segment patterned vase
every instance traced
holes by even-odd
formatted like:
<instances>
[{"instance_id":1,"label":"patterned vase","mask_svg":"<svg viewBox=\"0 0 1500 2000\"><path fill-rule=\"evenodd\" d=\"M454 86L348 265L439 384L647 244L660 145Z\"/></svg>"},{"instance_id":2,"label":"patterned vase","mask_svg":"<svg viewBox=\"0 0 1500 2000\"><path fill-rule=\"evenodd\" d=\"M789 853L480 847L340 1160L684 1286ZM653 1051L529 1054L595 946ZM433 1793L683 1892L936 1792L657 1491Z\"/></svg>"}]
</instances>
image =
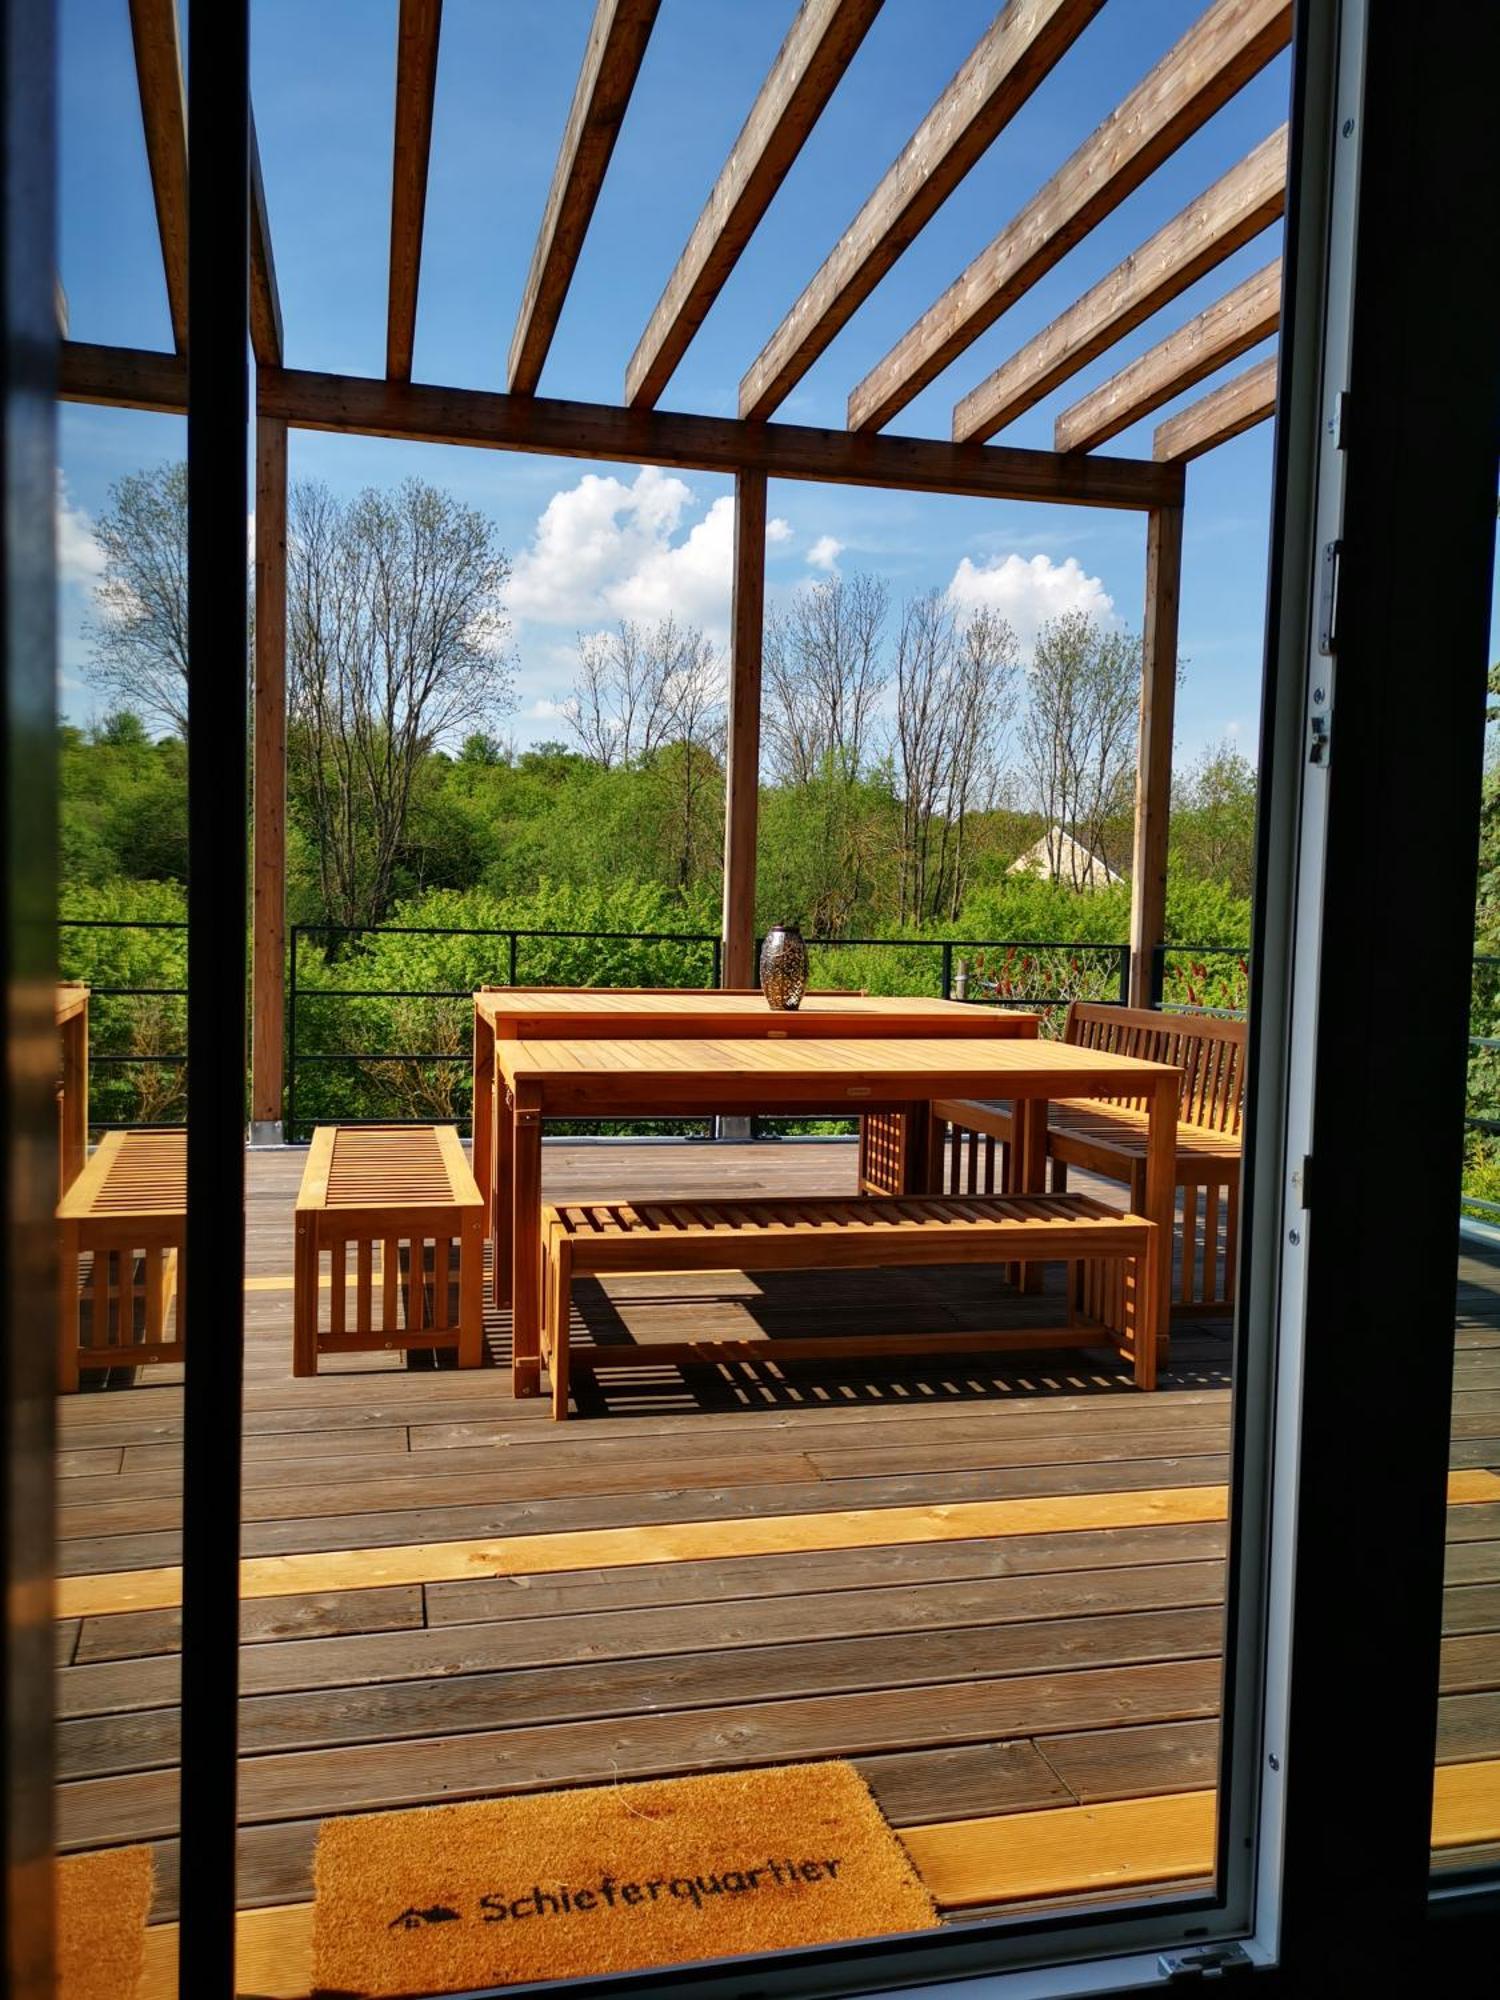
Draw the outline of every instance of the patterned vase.
<instances>
[{"instance_id":1,"label":"patterned vase","mask_svg":"<svg viewBox=\"0 0 1500 2000\"><path fill-rule=\"evenodd\" d=\"M764 938L760 959L760 981L768 1004L775 1010L796 1011L806 990L809 969L806 945L796 922L778 923Z\"/></svg>"}]
</instances>

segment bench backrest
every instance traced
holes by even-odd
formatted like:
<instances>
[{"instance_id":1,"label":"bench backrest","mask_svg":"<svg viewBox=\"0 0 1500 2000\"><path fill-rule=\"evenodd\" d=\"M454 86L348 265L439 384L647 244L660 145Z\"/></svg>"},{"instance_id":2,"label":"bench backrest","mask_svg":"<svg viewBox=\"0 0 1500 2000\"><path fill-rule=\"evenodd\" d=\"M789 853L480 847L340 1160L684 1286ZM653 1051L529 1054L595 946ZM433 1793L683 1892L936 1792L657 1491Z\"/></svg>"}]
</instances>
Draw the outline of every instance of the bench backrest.
<instances>
[{"instance_id":1,"label":"bench backrest","mask_svg":"<svg viewBox=\"0 0 1500 2000\"><path fill-rule=\"evenodd\" d=\"M1064 1039L1077 1045L1174 1065L1183 1070L1178 1122L1206 1130L1235 1135L1241 1133L1245 1076L1246 1024L1243 1020L1188 1016L1095 1003L1074 1002L1069 1006Z\"/></svg>"}]
</instances>

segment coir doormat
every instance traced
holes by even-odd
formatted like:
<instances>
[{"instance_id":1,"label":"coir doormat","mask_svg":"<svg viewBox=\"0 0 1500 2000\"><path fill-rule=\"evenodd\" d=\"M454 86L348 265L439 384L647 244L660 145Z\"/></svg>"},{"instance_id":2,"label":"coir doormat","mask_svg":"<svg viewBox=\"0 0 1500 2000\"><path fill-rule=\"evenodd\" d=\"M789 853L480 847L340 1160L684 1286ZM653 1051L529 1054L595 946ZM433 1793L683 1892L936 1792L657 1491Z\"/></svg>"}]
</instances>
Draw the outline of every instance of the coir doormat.
<instances>
[{"instance_id":1,"label":"coir doormat","mask_svg":"<svg viewBox=\"0 0 1500 2000\"><path fill-rule=\"evenodd\" d=\"M859 1774L847 1763L826 1763L550 1793L475 1804L330 1820L321 1829L315 1868L315 1990L320 2000L349 1995L403 1996L486 1985L598 1974L930 1928L939 1921L931 1899Z\"/></svg>"},{"instance_id":2,"label":"coir doormat","mask_svg":"<svg viewBox=\"0 0 1500 2000\"><path fill-rule=\"evenodd\" d=\"M55 1870L57 2000L130 2000L138 1988L144 1959L145 1928L153 1893L153 1856L149 1846L133 1846L61 1858Z\"/></svg>"}]
</instances>

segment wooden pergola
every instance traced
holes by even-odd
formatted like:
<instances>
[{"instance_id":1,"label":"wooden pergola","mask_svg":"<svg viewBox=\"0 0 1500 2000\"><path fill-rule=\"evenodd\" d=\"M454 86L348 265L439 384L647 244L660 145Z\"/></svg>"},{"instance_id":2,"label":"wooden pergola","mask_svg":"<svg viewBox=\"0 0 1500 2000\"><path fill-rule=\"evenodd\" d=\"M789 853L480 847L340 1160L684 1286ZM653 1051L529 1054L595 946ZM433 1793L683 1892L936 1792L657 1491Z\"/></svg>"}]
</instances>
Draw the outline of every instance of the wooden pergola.
<instances>
[{"instance_id":1,"label":"wooden pergola","mask_svg":"<svg viewBox=\"0 0 1500 2000\"><path fill-rule=\"evenodd\" d=\"M804 0L627 365L619 404L561 402L535 393L661 0L598 0L517 317L503 394L415 383L411 380L442 0L400 0L396 64L386 375L373 379L287 368L269 222L252 119L250 321L256 419L252 1119L264 1131L282 1120L285 914L286 512L288 430L315 430L733 474L736 497L723 910L723 983L749 984L753 954L767 480L776 478L1142 511L1148 527L1131 916L1132 1002L1148 1005L1153 950L1163 939L1185 464L1275 413L1276 357L1261 361L1159 425L1150 460L1093 456L1094 449L1278 330L1281 263L1273 260L1060 415L1051 452L986 442L1282 216L1287 168L1286 129L1273 133L955 404L950 440L888 435L883 427L1290 42L1292 0L1216 0L852 391L844 431L769 422L776 409L1104 5L1106 0L1008 0L745 373L733 419L658 411L659 398L879 11L882 0ZM187 132L176 0L130 0L136 69L173 332L170 353L62 341L59 392L65 400L179 413L187 404Z\"/></svg>"}]
</instances>

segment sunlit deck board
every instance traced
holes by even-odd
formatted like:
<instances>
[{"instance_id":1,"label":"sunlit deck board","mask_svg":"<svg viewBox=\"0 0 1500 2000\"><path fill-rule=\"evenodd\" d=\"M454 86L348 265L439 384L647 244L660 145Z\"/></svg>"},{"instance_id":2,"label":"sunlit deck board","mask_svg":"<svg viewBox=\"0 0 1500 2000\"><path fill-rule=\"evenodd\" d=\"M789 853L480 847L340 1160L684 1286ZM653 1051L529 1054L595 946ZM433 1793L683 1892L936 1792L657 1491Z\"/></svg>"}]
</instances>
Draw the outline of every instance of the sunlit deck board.
<instances>
[{"instance_id":1,"label":"sunlit deck board","mask_svg":"<svg viewBox=\"0 0 1500 2000\"><path fill-rule=\"evenodd\" d=\"M897 1825L914 1826L1204 1790L1216 1774L1223 1523L1173 1522L679 1559L278 1595L246 1603L243 1902L294 1906L307 1897L316 1824L327 1811L812 1755L850 1754ZM1163 1394L1137 1397L1113 1355L1026 1356L1026 1365L850 1363L846 1371L757 1369L695 1381L644 1365L639 1385L614 1385L581 1422L553 1426L542 1402L512 1402L506 1371L408 1371L392 1357L358 1356L310 1382L290 1379L290 1291L262 1286L248 1295L247 1552L354 1556L449 1535L596 1536L704 1520L729 1533L761 1521L1029 1500L1067 1504L1221 1485L1228 1434L1227 1340L1221 1330L1177 1338ZM81 1618L60 1629L64 1841L77 1847L143 1836L157 1844L160 1916L175 1909L177 1613L170 1608ZM67 1567L93 1576L175 1563L182 1395L165 1368L143 1388L72 1398L64 1414ZM852 1177L852 1147L555 1147L548 1156L549 1194L844 1191ZM1500 1755L1500 1500L1454 1507L1440 1757L1452 1765ZM587 1316L643 1340L684 1310L727 1324L753 1307L772 1332L806 1306L731 1276L704 1293L702 1280L612 1283ZM880 1275L818 1293L823 1317L951 1324L995 1307L965 1281ZM1455 1464L1468 1471L1500 1465L1500 1353L1486 1341L1483 1272L1464 1296L1472 1341L1459 1356ZM286 1273L297 1153L251 1160L250 1272ZM505 1324L491 1319L491 1347L503 1355Z\"/></svg>"}]
</instances>

